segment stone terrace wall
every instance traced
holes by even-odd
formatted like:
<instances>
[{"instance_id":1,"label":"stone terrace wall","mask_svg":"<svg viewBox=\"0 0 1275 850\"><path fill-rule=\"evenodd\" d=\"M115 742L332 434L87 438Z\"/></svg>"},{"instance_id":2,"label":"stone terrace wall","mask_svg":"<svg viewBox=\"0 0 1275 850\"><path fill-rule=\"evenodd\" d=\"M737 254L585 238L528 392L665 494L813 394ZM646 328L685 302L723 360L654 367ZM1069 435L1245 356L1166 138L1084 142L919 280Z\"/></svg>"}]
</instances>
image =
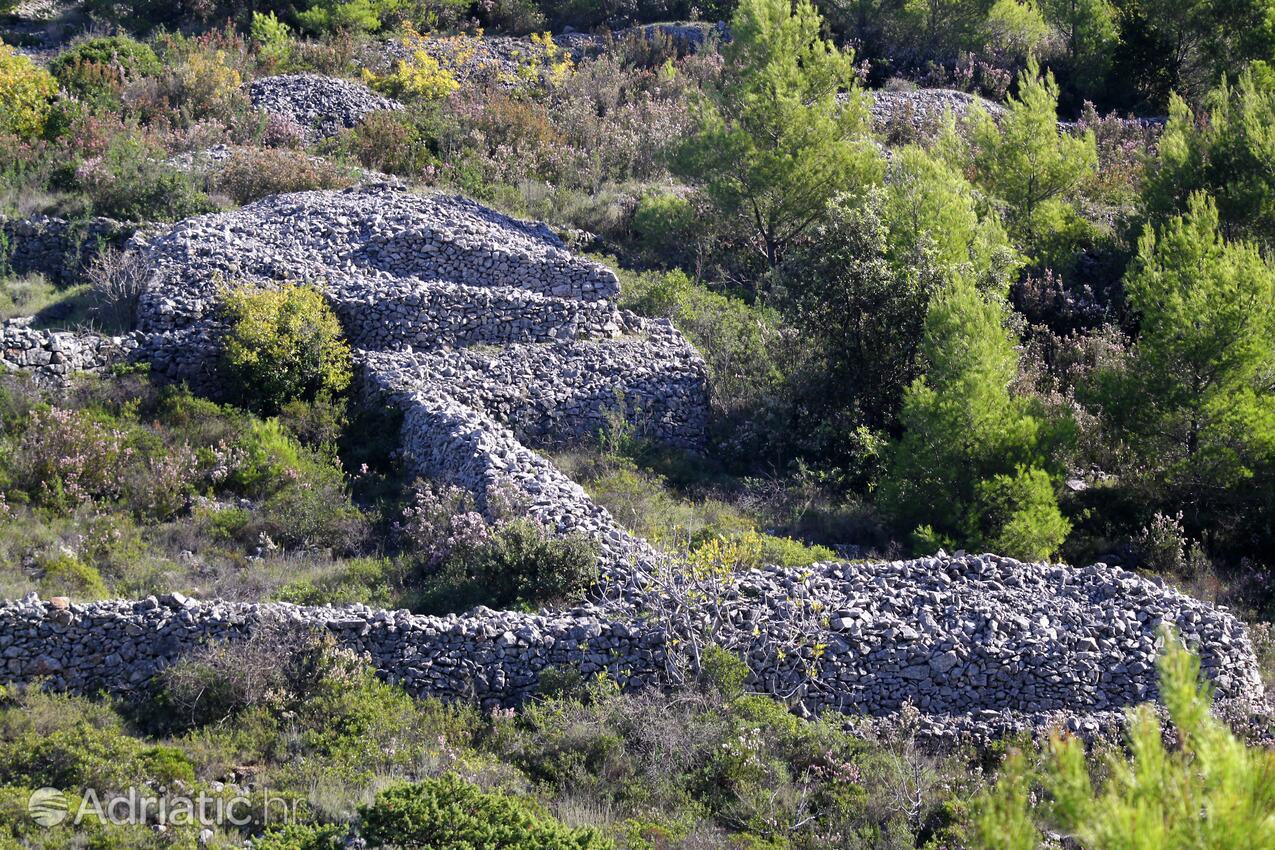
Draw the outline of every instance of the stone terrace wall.
<instances>
[{"instance_id":1,"label":"stone terrace wall","mask_svg":"<svg viewBox=\"0 0 1275 850\"><path fill-rule=\"evenodd\" d=\"M85 222L70 222L64 219L45 216L36 216L26 219L7 219L0 216L0 232L4 234L8 266L18 275L39 273L58 285L75 281L92 260L101 245L119 248L132 236L136 228L131 225L105 218L95 218Z\"/></svg>"}]
</instances>

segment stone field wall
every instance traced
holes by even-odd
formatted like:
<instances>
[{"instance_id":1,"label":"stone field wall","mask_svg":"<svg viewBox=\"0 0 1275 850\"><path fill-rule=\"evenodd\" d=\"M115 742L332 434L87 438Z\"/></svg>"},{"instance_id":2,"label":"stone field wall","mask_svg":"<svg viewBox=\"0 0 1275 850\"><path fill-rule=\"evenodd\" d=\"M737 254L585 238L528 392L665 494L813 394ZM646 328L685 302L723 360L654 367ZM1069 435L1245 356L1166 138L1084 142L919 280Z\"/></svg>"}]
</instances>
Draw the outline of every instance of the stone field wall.
<instances>
[{"instance_id":1,"label":"stone field wall","mask_svg":"<svg viewBox=\"0 0 1275 850\"><path fill-rule=\"evenodd\" d=\"M132 236L136 227L106 218L96 218L83 222L72 222L55 217L39 216L22 219L8 219L0 216L0 231L6 251L0 254L0 264L6 263L16 275L41 274L55 284L67 284L75 281L88 266L102 245L120 248Z\"/></svg>"}]
</instances>

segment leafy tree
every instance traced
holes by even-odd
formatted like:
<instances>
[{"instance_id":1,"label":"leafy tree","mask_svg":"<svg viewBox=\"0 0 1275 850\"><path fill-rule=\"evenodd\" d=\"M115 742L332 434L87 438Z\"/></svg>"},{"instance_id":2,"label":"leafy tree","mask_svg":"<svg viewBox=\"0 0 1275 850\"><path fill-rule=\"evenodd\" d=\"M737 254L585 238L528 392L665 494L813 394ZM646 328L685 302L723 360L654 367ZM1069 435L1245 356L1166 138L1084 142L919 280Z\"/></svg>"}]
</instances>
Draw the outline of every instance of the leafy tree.
<instances>
[{"instance_id":1,"label":"leafy tree","mask_svg":"<svg viewBox=\"0 0 1275 850\"><path fill-rule=\"evenodd\" d=\"M1223 497L1256 497L1262 488L1253 479L1275 459L1275 290L1275 269L1252 244L1226 241L1220 233L1217 207L1207 195L1192 195L1186 215L1173 218L1159 231L1148 228L1140 241L1138 256L1124 283L1129 302L1139 319L1139 336L1123 369L1103 371L1097 379L1098 400L1107 422L1126 439L1152 479L1168 486L1175 498L1195 507L1194 522L1201 523L1200 508L1220 509Z\"/></svg>"},{"instance_id":2,"label":"leafy tree","mask_svg":"<svg viewBox=\"0 0 1275 850\"><path fill-rule=\"evenodd\" d=\"M1061 130L1057 122L1058 87L1051 72L1042 76L1034 59L1020 76L1017 96L1009 100L1007 113L998 124L981 107L975 106L970 115L975 183L1003 202L1009 229L1022 246L1039 262L1051 236L1077 215L1069 203L1070 195L1097 171L1096 140L1091 130L1079 137Z\"/></svg>"},{"instance_id":3,"label":"leafy tree","mask_svg":"<svg viewBox=\"0 0 1275 850\"><path fill-rule=\"evenodd\" d=\"M909 48L912 55L906 58L918 66L929 60L944 62L954 59L960 51L974 46L983 32L992 3L991 0L904 0L898 13L902 42Z\"/></svg>"},{"instance_id":4,"label":"leafy tree","mask_svg":"<svg viewBox=\"0 0 1275 850\"><path fill-rule=\"evenodd\" d=\"M1085 743L1076 737L1053 737L1043 768L1034 772L1020 753L1009 759L995 788L983 797L975 822L976 846L988 850L1036 850L1043 840L1035 825L1028 797L1034 783L1043 784L1053 802L1038 808L1039 819L1073 837L1078 844L1090 850L1140 850L1144 848L1196 848L1212 850L1275 848L1275 751L1246 746L1210 713L1210 688L1200 677L1200 659L1172 638L1159 662L1160 692L1180 744L1167 748L1155 710L1148 703L1131 712L1128 760L1121 753L1108 758L1105 778L1096 788L1085 755Z\"/></svg>"},{"instance_id":5,"label":"leafy tree","mask_svg":"<svg viewBox=\"0 0 1275 850\"><path fill-rule=\"evenodd\" d=\"M969 282L957 281L934 298L927 313L921 351L925 373L906 389L900 419L906 431L893 447L886 478L879 489L879 505L904 529L915 529L923 547L958 541L969 546L999 547L1004 554L1030 558L1049 557L1061 544L1070 528L1058 509L1047 470L1069 433L1063 425L1047 422L1030 400L1011 396L1010 387L1018 372L1017 353L1003 324L1004 306L983 297Z\"/></svg>"},{"instance_id":6,"label":"leafy tree","mask_svg":"<svg viewBox=\"0 0 1275 850\"><path fill-rule=\"evenodd\" d=\"M1058 34L1062 41L1071 78L1081 91L1091 93L1102 83L1111 66L1113 55L1119 40L1118 9L1108 0L1043 0L1042 9L1049 24Z\"/></svg>"},{"instance_id":7,"label":"leafy tree","mask_svg":"<svg viewBox=\"0 0 1275 850\"><path fill-rule=\"evenodd\" d=\"M1275 19L1268 0L1119 0L1122 10L1122 53L1128 53L1138 64L1129 71L1138 78L1145 96L1162 107L1174 90L1194 101L1201 97L1224 75L1237 75L1249 61L1268 58L1275 54Z\"/></svg>"},{"instance_id":8,"label":"leafy tree","mask_svg":"<svg viewBox=\"0 0 1275 850\"><path fill-rule=\"evenodd\" d=\"M538 813L529 803L503 794L483 792L476 786L451 774L417 783L395 785L379 793L372 805L361 807L362 833L372 847L393 847L405 850L468 850L473 847L491 850L607 850L614 845L590 829L572 829L553 818Z\"/></svg>"},{"instance_id":9,"label":"leafy tree","mask_svg":"<svg viewBox=\"0 0 1275 850\"><path fill-rule=\"evenodd\" d=\"M695 130L674 155L674 168L684 178L702 184L712 203L728 216L743 215L756 235L768 266L776 267L789 245L822 217L828 201L837 193L880 180L881 159L868 140L868 112L855 82L853 56L820 37L821 18L809 0L798 0L795 10L789 0L742 0L731 22L732 41L723 49L725 64L720 83L697 103Z\"/></svg>"},{"instance_id":10,"label":"leafy tree","mask_svg":"<svg viewBox=\"0 0 1275 850\"><path fill-rule=\"evenodd\" d=\"M242 288L229 291L223 299L223 317L228 329L223 343L222 368L239 399L254 409L272 413L293 399L313 399L321 395L339 394L349 387L352 379L352 354L337 318L318 291L309 287L287 284L275 290Z\"/></svg>"},{"instance_id":11,"label":"leafy tree","mask_svg":"<svg viewBox=\"0 0 1275 850\"><path fill-rule=\"evenodd\" d=\"M874 191L866 202L846 194L833 200L825 221L813 230L809 244L794 250L782 268L788 298L787 313L818 357L810 366L804 404L823 436L812 440L821 453L836 452L829 442L852 438L856 426L883 429L893 428L904 389L916 376L916 355L929 299L945 283L944 271L936 260L937 248L923 233L908 244L897 244L883 217L883 193Z\"/></svg>"},{"instance_id":12,"label":"leafy tree","mask_svg":"<svg viewBox=\"0 0 1275 850\"><path fill-rule=\"evenodd\" d=\"M1159 156L1150 173L1145 192L1147 212L1154 223L1184 210L1188 198L1194 191L1208 191L1216 201L1224 231L1228 237L1258 240L1269 250L1275 250L1275 132L1275 68L1260 62L1244 71L1233 86L1224 81L1205 100L1206 119L1198 120L1184 100L1174 95L1170 108L1170 119L1159 146Z\"/></svg>"},{"instance_id":13,"label":"leafy tree","mask_svg":"<svg viewBox=\"0 0 1275 850\"><path fill-rule=\"evenodd\" d=\"M983 28L982 47L984 52L1006 63L1018 63L1033 57L1049 33L1049 27L1040 10L1033 0L996 0L987 13Z\"/></svg>"}]
</instances>

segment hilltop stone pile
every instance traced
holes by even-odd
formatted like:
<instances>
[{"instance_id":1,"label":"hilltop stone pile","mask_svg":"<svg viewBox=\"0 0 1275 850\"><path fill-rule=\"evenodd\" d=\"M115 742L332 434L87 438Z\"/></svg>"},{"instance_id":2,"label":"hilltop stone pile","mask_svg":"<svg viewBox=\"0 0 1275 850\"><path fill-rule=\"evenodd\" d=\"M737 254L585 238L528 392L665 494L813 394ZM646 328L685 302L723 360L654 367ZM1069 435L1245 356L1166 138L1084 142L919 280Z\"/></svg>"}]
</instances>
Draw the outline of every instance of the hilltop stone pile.
<instances>
[{"instance_id":1,"label":"hilltop stone pile","mask_svg":"<svg viewBox=\"0 0 1275 850\"><path fill-rule=\"evenodd\" d=\"M378 111L398 111L403 108L401 104L383 96L354 81L314 74L295 74L260 78L249 83L246 88L253 106L271 115L293 123L301 128L308 143L334 136L361 123L368 114Z\"/></svg>"},{"instance_id":2,"label":"hilltop stone pile","mask_svg":"<svg viewBox=\"0 0 1275 850\"><path fill-rule=\"evenodd\" d=\"M138 321L154 371L214 394L221 327L216 308L221 288L230 285L272 286L281 281L310 283L326 293L359 356L362 393L387 400L404 410L403 450L418 472L468 489L484 507L489 491L512 484L540 522L563 533L583 533L600 542L608 571L653 553L624 532L572 482L532 450L592 438L619 411L641 435L690 449L702 444L707 422L705 365L694 350L668 323L647 321L614 306L619 282L611 269L571 255L546 226L517 221L458 197L412 195L386 183L337 192L314 192L271 197L234 212L191 219L138 246L156 276L139 304Z\"/></svg>"}]
</instances>

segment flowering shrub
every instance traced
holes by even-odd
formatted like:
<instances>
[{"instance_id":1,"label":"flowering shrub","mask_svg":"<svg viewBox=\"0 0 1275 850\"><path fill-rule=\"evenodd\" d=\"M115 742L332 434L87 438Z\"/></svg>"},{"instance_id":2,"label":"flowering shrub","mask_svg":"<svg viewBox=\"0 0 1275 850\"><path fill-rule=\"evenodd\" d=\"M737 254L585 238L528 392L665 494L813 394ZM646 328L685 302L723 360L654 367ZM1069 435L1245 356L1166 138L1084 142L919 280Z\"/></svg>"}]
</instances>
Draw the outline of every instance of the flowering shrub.
<instances>
[{"instance_id":1,"label":"flowering shrub","mask_svg":"<svg viewBox=\"0 0 1275 850\"><path fill-rule=\"evenodd\" d=\"M493 605L529 604L573 598L586 591L596 576L596 548L582 537L558 537L521 513L509 491L495 490L488 499L489 520L475 509L472 497L460 488L427 484L417 489L413 504L404 509L400 532L420 561L426 581L424 607L457 609L481 602Z\"/></svg>"},{"instance_id":2,"label":"flowering shrub","mask_svg":"<svg viewBox=\"0 0 1275 850\"><path fill-rule=\"evenodd\" d=\"M491 528L485 518L474 509L472 496L457 487L426 484L416 490L413 502L403 510L400 531L408 545L417 553L426 568L437 569L458 549L473 549L485 543L491 538Z\"/></svg>"},{"instance_id":3,"label":"flowering shrub","mask_svg":"<svg viewBox=\"0 0 1275 850\"><path fill-rule=\"evenodd\" d=\"M48 72L35 66L28 58L14 52L12 48L0 41L0 135L12 134L24 139L31 139L41 134L58 90L56 81Z\"/></svg>"},{"instance_id":4,"label":"flowering shrub","mask_svg":"<svg viewBox=\"0 0 1275 850\"><path fill-rule=\"evenodd\" d=\"M17 484L35 501L41 504L65 508L97 499L114 499L120 496L124 469L133 456L126 432L108 423L99 421L87 412L53 407L33 410L23 436L16 450Z\"/></svg>"},{"instance_id":5,"label":"flowering shrub","mask_svg":"<svg viewBox=\"0 0 1275 850\"><path fill-rule=\"evenodd\" d=\"M379 77L365 68L363 72L364 80L372 87L392 97L403 99L411 98L426 101L442 101L460 87L452 71L444 67L433 53L425 49L423 37L413 29L410 24L404 24L405 35L401 39L402 46L408 53L408 58L395 61L391 73ZM452 57L451 63L462 64L468 60L468 56L458 55Z\"/></svg>"}]
</instances>

